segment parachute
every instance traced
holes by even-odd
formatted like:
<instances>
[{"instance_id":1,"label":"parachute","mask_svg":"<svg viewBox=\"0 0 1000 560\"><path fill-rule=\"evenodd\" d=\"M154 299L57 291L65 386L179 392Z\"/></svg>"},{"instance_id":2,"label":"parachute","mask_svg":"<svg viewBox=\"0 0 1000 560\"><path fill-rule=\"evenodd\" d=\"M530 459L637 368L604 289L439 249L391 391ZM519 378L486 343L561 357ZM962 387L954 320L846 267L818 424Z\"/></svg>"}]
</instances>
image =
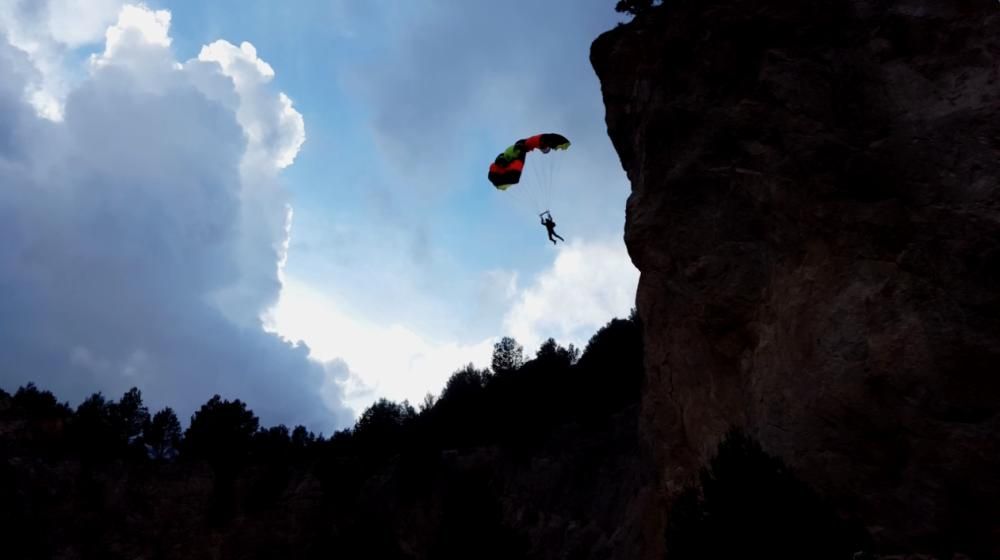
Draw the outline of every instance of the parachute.
<instances>
[{"instance_id":1,"label":"parachute","mask_svg":"<svg viewBox=\"0 0 1000 560\"><path fill-rule=\"evenodd\" d=\"M527 153L537 149L547 154L551 149L564 150L569 148L570 142L567 138L559 134L551 133L544 133L519 140L497 156L495 161L490 166L488 176L491 183L499 190L505 190L520 181Z\"/></svg>"}]
</instances>

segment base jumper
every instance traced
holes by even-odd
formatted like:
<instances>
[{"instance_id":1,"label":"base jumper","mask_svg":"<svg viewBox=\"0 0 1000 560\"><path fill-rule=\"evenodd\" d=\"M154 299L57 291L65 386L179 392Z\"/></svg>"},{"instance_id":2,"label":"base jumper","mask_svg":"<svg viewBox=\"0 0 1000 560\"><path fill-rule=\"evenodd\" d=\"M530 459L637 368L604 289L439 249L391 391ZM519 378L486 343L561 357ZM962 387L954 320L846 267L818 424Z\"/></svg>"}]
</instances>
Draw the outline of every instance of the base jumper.
<instances>
[{"instance_id":1,"label":"base jumper","mask_svg":"<svg viewBox=\"0 0 1000 560\"><path fill-rule=\"evenodd\" d=\"M550 241L554 244L556 244L556 238L565 242L565 240L555 232L555 228L556 224L552 218L551 213L547 210L540 215L541 225L545 226L547 230Z\"/></svg>"}]
</instances>

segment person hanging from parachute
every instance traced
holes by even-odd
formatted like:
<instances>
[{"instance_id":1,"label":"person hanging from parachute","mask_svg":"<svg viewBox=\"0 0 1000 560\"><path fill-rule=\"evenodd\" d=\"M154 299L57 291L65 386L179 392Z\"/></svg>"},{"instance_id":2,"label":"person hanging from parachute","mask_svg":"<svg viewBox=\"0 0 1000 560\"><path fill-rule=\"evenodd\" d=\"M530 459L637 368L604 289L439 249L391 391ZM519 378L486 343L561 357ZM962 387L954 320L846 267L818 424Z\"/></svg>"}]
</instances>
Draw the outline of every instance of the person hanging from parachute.
<instances>
[{"instance_id":1,"label":"person hanging from parachute","mask_svg":"<svg viewBox=\"0 0 1000 560\"><path fill-rule=\"evenodd\" d=\"M569 148L570 142L566 137L555 133L545 133L518 140L503 152L499 154L489 168L488 178L497 190L503 191L520 182L521 176L525 166L527 154L536 149L547 155L551 150L565 150ZM540 215L541 224L546 227L551 241L555 244L555 238L566 241L554 231L555 224L550 212L547 210Z\"/></svg>"},{"instance_id":2,"label":"person hanging from parachute","mask_svg":"<svg viewBox=\"0 0 1000 560\"><path fill-rule=\"evenodd\" d=\"M565 239L557 234L554 229L556 225L552 217L550 212L547 210L540 215L541 225L545 226L547 230L549 239L554 245L558 242L553 238L557 238L565 243Z\"/></svg>"}]
</instances>

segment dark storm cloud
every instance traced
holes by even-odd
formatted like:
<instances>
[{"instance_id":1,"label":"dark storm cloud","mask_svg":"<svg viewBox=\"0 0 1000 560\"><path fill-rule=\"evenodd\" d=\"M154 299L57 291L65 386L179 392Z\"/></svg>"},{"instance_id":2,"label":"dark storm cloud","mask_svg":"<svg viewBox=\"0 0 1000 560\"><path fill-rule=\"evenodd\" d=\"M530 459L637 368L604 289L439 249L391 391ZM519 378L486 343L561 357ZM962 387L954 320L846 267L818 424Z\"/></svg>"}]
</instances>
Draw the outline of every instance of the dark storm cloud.
<instances>
[{"instance_id":1,"label":"dark storm cloud","mask_svg":"<svg viewBox=\"0 0 1000 560\"><path fill-rule=\"evenodd\" d=\"M235 99L239 89L214 62L192 62L183 68L158 65L171 53L158 45L122 45L129 58L121 66L109 57L68 98L62 123L40 119L22 97L32 67L24 55L0 40L0 151L0 309L0 387L10 390L31 380L73 403L98 390L115 399L131 386L139 386L151 407L172 406L185 417L213 394L244 399L265 423L302 423L325 432L351 421L336 383L344 373L309 360L307 347L291 345L253 324L234 325L220 307L217 295L236 285L253 292L239 299L256 307L277 298L277 259L283 239L269 222L256 229L251 220L266 205L268 215L283 216L282 191L275 176L246 180L248 139L236 110L196 85L195 73L213 74ZM263 278L247 281L248 270ZM125 39L141 41L138 30ZM248 250L248 244L262 244L262 250Z\"/></svg>"}]
</instances>

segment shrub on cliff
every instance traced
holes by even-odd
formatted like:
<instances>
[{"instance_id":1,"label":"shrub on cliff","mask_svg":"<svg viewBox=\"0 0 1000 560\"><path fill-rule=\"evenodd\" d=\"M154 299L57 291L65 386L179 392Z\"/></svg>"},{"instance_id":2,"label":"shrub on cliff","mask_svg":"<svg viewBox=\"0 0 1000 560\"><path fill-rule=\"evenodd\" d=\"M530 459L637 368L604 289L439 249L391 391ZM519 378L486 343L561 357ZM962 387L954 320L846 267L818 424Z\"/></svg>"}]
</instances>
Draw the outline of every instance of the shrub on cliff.
<instances>
[{"instance_id":1,"label":"shrub on cliff","mask_svg":"<svg viewBox=\"0 0 1000 560\"><path fill-rule=\"evenodd\" d=\"M615 7L616 12L627 13L634 15L641 15L649 11L655 4L654 0L619 0Z\"/></svg>"}]
</instances>

